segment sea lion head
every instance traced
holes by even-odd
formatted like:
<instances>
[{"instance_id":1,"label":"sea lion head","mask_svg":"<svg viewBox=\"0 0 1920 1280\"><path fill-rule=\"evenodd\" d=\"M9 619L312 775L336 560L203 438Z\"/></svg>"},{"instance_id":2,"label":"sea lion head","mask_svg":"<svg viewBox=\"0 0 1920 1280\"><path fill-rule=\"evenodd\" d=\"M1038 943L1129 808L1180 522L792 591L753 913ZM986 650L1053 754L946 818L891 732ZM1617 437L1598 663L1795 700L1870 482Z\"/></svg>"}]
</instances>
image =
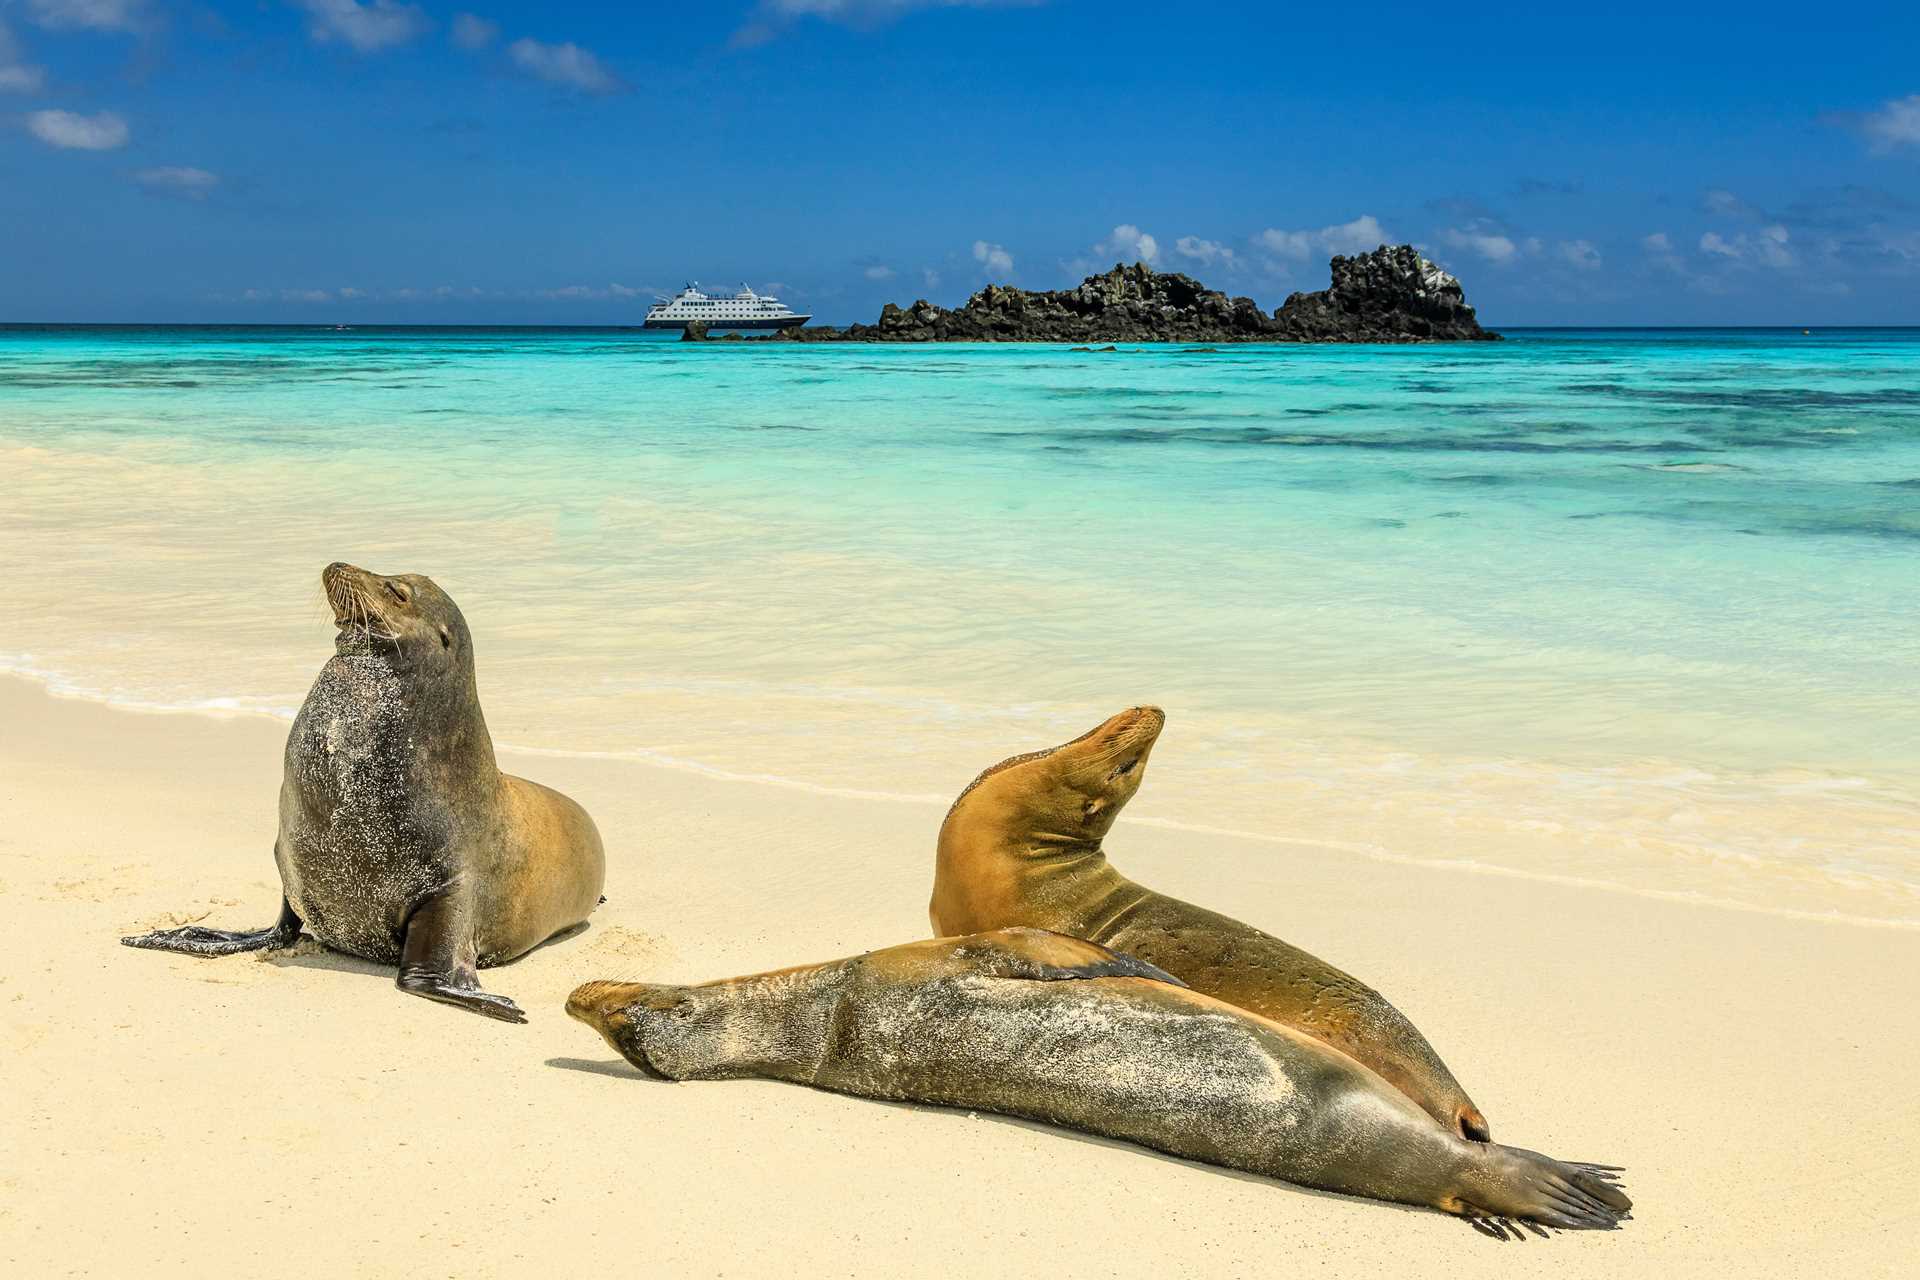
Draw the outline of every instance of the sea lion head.
<instances>
[{"instance_id":1,"label":"sea lion head","mask_svg":"<svg viewBox=\"0 0 1920 1280\"><path fill-rule=\"evenodd\" d=\"M432 579L416 574L385 576L337 561L322 571L322 584L339 632L335 649L339 655L384 658L395 670L428 675L459 672L471 676L473 662L471 633L456 603Z\"/></svg>"},{"instance_id":2,"label":"sea lion head","mask_svg":"<svg viewBox=\"0 0 1920 1280\"><path fill-rule=\"evenodd\" d=\"M576 988L566 1001L567 1014L599 1031L611 1047L646 1075L672 1080L759 1074L770 1064L820 1052L820 1045L806 1032L804 1020L787 1017L796 998L803 998L823 980L832 980L835 966L806 966L752 977L690 986L611 981L591 981Z\"/></svg>"},{"instance_id":3,"label":"sea lion head","mask_svg":"<svg viewBox=\"0 0 1920 1280\"><path fill-rule=\"evenodd\" d=\"M964 829L970 834L984 832L1006 850L1042 855L1092 846L1097 847L1125 805L1139 789L1152 748L1165 725L1165 713L1156 706L1134 706L1110 718L1097 727L1062 746L1012 757L983 772L955 801L942 827L942 842Z\"/></svg>"},{"instance_id":4,"label":"sea lion head","mask_svg":"<svg viewBox=\"0 0 1920 1280\"><path fill-rule=\"evenodd\" d=\"M689 988L630 982L596 981L583 984L572 992L564 1005L568 1015L598 1031L616 1051L646 1074L660 1078L674 1078L654 1064L648 1052L648 1040L683 1039L686 1032L673 1030L674 1024L689 1022L694 1011Z\"/></svg>"}]
</instances>

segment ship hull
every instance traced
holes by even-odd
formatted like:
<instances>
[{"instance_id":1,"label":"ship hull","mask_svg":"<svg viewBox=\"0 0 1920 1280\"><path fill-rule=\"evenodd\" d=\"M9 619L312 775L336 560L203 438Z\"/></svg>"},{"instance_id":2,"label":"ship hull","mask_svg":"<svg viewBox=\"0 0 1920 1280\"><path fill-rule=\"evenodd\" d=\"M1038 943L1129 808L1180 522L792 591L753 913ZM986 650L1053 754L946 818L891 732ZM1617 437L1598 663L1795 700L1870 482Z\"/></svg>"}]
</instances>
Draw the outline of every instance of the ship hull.
<instances>
[{"instance_id":1,"label":"ship hull","mask_svg":"<svg viewBox=\"0 0 1920 1280\"><path fill-rule=\"evenodd\" d=\"M810 321L811 315L791 315L768 320L744 319L689 320L685 319L647 319L642 327L648 329L684 329L691 323L703 324L710 331L765 329L783 329L801 326Z\"/></svg>"}]
</instances>

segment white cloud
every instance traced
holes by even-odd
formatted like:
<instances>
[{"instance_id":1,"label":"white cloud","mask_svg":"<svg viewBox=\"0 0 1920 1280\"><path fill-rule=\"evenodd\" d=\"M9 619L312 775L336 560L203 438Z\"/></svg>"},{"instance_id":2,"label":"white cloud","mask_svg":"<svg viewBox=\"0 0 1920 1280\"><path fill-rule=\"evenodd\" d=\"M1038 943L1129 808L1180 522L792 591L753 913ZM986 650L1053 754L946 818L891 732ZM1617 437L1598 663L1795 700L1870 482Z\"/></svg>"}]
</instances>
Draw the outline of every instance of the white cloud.
<instances>
[{"instance_id":1,"label":"white cloud","mask_svg":"<svg viewBox=\"0 0 1920 1280\"><path fill-rule=\"evenodd\" d=\"M1521 247L1509 236L1476 224L1470 224L1468 228L1448 228L1442 231L1441 239L1451 247L1474 252L1490 263L1507 264L1519 255Z\"/></svg>"},{"instance_id":2,"label":"white cloud","mask_svg":"<svg viewBox=\"0 0 1920 1280\"><path fill-rule=\"evenodd\" d=\"M1702 195L1702 207L1708 213L1720 216L1744 218L1757 216L1756 211L1744 200L1732 192L1722 189L1708 189Z\"/></svg>"},{"instance_id":3,"label":"white cloud","mask_svg":"<svg viewBox=\"0 0 1920 1280\"><path fill-rule=\"evenodd\" d=\"M343 287L337 290L338 297L343 300L352 300L364 296L362 290L351 287Z\"/></svg>"},{"instance_id":4,"label":"white cloud","mask_svg":"<svg viewBox=\"0 0 1920 1280\"><path fill-rule=\"evenodd\" d=\"M1117 256L1124 260L1131 260L1151 265L1157 260L1159 252L1157 240L1130 223L1114 227L1109 239L1094 247L1094 253L1105 256Z\"/></svg>"},{"instance_id":5,"label":"white cloud","mask_svg":"<svg viewBox=\"0 0 1920 1280\"><path fill-rule=\"evenodd\" d=\"M758 45L772 39L783 28L799 20L809 18L858 27L876 27L919 10L947 8L991 8L1032 7L1044 4L1048 0L760 0L750 20L733 35L735 45Z\"/></svg>"},{"instance_id":6,"label":"white cloud","mask_svg":"<svg viewBox=\"0 0 1920 1280\"><path fill-rule=\"evenodd\" d=\"M26 126L33 135L48 145L64 149L111 150L126 145L131 133L124 120L113 112L103 111L89 117L61 110L44 110L29 113Z\"/></svg>"},{"instance_id":7,"label":"white cloud","mask_svg":"<svg viewBox=\"0 0 1920 1280\"><path fill-rule=\"evenodd\" d=\"M814 17L837 21L875 20L896 17L918 9L941 8L973 8L1004 7L1014 4L1038 4L1045 0L763 0L762 8L789 17Z\"/></svg>"},{"instance_id":8,"label":"white cloud","mask_svg":"<svg viewBox=\"0 0 1920 1280\"><path fill-rule=\"evenodd\" d=\"M1208 265L1217 263L1232 268L1237 262L1237 255L1233 249L1221 243L1192 236L1182 236L1175 243L1174 250L1181 256Z\"/></svg>"},{"instance_id":9,"label":"white cloud","mask_svg":"<svg viewBox=\"0 0 1920 1280\"><path fill-rule=\"evenodd\" d=\"M1796 260L1789 246L1789 231L1783 226L1774 223L1753 233L1740 233L1728 238L1716 232L1707 232L1700 238L1699 247L1703 253L1730 261L1782 269L1793 266Z\"/></svg>"},{"instance_id":10,"label":"white cloud","mask_svg":"<svg viewBox=\"0 0 1920 1280\"><path fill-rule=\"evenodd\" d=\"M1695 277L1680 253L1676 249L1670 236L1664 231L1656 231L1645 236L1640 240L1648 265L1691 282Z\"/></svg>"},{"instance_id":11,"label":"white cloud","mask_svg":"<svg viewBox=\"0 0 1920 1280\"><path fill-rule=\"evenodd\" d=\"M624 87L618 78L609 71L592 52L572 43L548 44L523 37L507 47L508 55L521 70L538 79L593 94L609 94L618 92Z\"/></svg>"},{"instance_id":12,"label":"white cloud","mask_svg":"<svg viewBox=\"0 0 1920 1280\"><path fill-rule=\"evenodd\" d=\"M938 288L941 281L941 276L939 272L930 268L923 268L921 273L924 286L929 290Z\"/></svg>"},{"instance_id":13,"label":"white cloud","mask_svg":"<svg viewBox=\"0 0 1920 1280\"><path fill-rule=\"evenodd\" d=\"M868 280L877 281L883 281L891 279L896 274L891 267L884 265L874 265L866 267L863 274Z\"/></svg>"},{"instance_id":14,"label":"white cloud","mask_svg":"<svg viewBox=\"0 0 1920 1280\"><path fill-rule=\"evenodd\" d=\"M575 285L532 291L531 296L542 299L558 301L598 301L612 299L632 299L654 291L613 282L604 287L584 285ZM440 297L453 296L455 291L443 288L435 293ZM478 291L470 291L473 296L478 296Z\"/></svg>"},{"instance_id":15,"label":"white cloud","mask_svg":"<svg viewBox=\"0 0 1920 1280\"><path fill-rule=\"evenodd\" d=\"M0 92L36 93L43 87L45 80L44 70L23 61L24 55L16 39L4 22L0 20Z\"/></svg>"},{"instance_id":16,"label":"white cloud","mask_svg":"<svg viewBox=\"0 0 1920 1280\"><path fill-rule=\"evenodd\" d=\"M500 24L474 14L462 12L456 15L451 25L450 37L456 46L471 51L475 51L491 45L500 35Z\"/></svg>"},{"instance_id":17,"label":"white cloud","mask_svg":"<svg viewBox=\"0 0 1920 1280\"><path fill-rule=\"evenodd\" d=\"M1331 254L1355 254L1369 251L1392 239L1373 215L1362 215L1347 223L1328 226L1320 229L1291 231L1271 228L1262 231L1253 239L1260 247L1281 257L1302 260L1312 256L1316 251Z\"/></svg>"},{"instance_id":18,"label":"white cloud","mask_svg":"<svg viewBox=\"0 0 1920 1280\"><path fill-rule=\"evenodd\" d=\"M1905 145L1920 146L1920 92L1902 98L1890 100L1860 120L1861 128L1879 150Z\"/></svg>"},{"instance_id":19,"label":"white cloud","mask_svg":"<svg viewBox=\"0 0 1920 1280\"><path fill-rule=\"evenodd\" d=\"M26 7L33 22L48 29L85 29L105 31L132 31L138 29L145 17L143 0L27 0Z\"/></svg>"},{"instance_id":20,"label":"white cloud","mask_svg":"<svg viewBox=\"0 0 1920 1280\"><path fill-rule=\"evenodd\" d=\"M1561 259L1577 269L1587 271L1598 270L1602 264L1602 258L1595 246L1588 240L1581 239L1569 241L1560 241L1556 246L1556 252Z\"/></svg>"},{"instance_id":21,"label":"white cloud","mask_svg":"<svg viewBox=\"0 0 1920 1280\"><path fill-rule=\"evenodd\" d=\"M333 301L334 297L329 291L316 289L301 290L297 289L287 289L280 292L281 300L293 302L324 303Z\"/></svg>"},{"instance_id":22,"label":"white cloud","mask_svg":"<svg viewBox=\"0 0 1920 1280\"><path fill-rule=\"evenodd\" d=\"M353 0L293 0L310 15L309 34L320 43L341 42L362 53L375 52L409 42L425 32L431 23L418 7L393 0L369 0L363 4Z\"/></svg>"},{"instance_id":23,"label":"white cloud","mask_svg":"<svg viewBox=\"0 0 1920 1280\"><path fill-rule=\"evenodd\" d=\"M178 166L164 166L137 170L132 179L141 186L159 194L167 194L194 200L203 200L220 182L219 176L202 168Z\"/></svg>"},{"instance_id":24,"label":"white cloud","mask_svg":"<svg viewBox=\"0 0 1920 1280\"><path fill-rule=\"evenodd\" d=\"M972 253L975 260L985 266L989 271L1005 275L1014 272L1014 262L1012 256L1000 245L987 242L983 240L976 240L972 247Z\"/></svg>"}]
</instances>

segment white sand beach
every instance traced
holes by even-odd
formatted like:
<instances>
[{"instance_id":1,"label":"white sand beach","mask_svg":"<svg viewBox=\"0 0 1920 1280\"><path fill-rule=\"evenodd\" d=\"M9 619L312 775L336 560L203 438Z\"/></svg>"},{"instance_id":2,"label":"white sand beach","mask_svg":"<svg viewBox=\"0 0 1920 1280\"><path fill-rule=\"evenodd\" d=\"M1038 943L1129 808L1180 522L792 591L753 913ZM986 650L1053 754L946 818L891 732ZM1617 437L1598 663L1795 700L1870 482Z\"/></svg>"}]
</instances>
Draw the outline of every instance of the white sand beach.
<instances>
[{"instance_id":1,"label":"white sand beach","mask_svg":"<svg viewBox=\"0 0 1920 1280\"><path fill-rule=\"evenodd\" d=\"M1121 819L1107 847L1137 879L1261 924L1379 986L1429 1035L1507 1143L1627 1167L1636 1216L1620 1230L1501 1245L1444 1216L1297 1189L1022 1122L852 1099L766 1081L669 1085L642 1078L559 1007L576 982L614 977L693 981L843 955L924 936L939 802L846 797L634 763L504 755L503 765L572 793L594 813L609 843L608 898L588 929L488 976L531 1013L530 1026L501 1025L397 994L390 971L321 951L207 961L123 949L119 934L200 918L231 928L269 923L279 902L271 851L284 724L265 718L129 713L0 680L0 912L9 962L0 968L0 1261L8 1275L184 1275L229 1268L332 1276L702 1274L1162 1276L1188 1274L1889 1276L1911 1274L1920 1118L1910 1067L1920 1047L1920 931L1808 920L1183 831Z\"/></svg>"}]
</instances>

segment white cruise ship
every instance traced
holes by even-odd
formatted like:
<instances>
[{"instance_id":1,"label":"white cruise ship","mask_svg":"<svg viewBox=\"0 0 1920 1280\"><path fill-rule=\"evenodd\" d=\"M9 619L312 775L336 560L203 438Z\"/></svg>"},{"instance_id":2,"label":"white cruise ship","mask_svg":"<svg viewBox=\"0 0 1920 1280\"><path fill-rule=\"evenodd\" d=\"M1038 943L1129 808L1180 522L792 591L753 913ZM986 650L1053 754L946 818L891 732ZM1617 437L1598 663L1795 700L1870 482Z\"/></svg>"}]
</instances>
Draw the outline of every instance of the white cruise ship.
<instances>
[{"instance_id":1,"label":"white cruise ship","mask_svg":"<svg viewBox=\"0 0 1920 1280\"><path fill-rule=\"evenodd\" d=\"M699 322L711 329L778 329L804 325L811 315L796 313L773 297L760 295L743 283L741 292L727 297L712 297L700 291L696 283L690 283L674 298L662 298L648 309L643 327L653 329L684 328L690 323Z\"/></svg>"}]
</instances>

